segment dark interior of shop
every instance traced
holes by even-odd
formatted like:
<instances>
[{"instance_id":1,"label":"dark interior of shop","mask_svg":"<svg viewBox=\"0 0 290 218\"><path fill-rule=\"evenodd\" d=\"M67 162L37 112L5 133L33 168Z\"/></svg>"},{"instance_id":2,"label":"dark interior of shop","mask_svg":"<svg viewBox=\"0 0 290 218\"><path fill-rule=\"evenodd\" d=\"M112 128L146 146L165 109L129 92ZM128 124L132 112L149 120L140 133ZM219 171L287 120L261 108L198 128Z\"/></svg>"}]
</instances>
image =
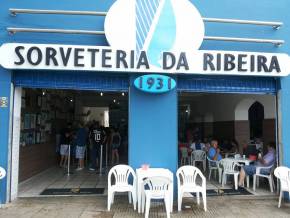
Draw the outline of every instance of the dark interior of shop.
<instances>
[{"instance_id":1,"label":"dark interior of shop","mask_svg":"<svg viewBox=\"0 0 290 218\"><path fill-rule=\"evenodd\" d=\"M238 145L238 149L241 154L244 143L250 143L259 140L265 144L276 141L276 119L275 96L269 95L237 94L198 93L182 92L179 95L179 113L178 117L179 125L179 143L191 143L198 140L209 142L213 139L217 139L221 147L235 140Z\"/></svg>"},{"instance_id":2,"label":"dark interior of shop","mask_svg":"<svg viewBox=\"0 0 290 218\"><path fill-rule=\"evenodd\" d=\"M23 89L22 93L21 122L20 147L19 174L19 182L23 182L31 177L52 167L58 166L60 157L59 156L62 130L69 124L71 125L71 158L72 168L76 168L77 162L74 156L74 136L75 136L80 124L84 125L87 131L89 139L90 128L93 122L97 122L107 135L106 145L103 151L103 168L111 164L111 147L109 138L112 128L117 129L121 136L121 144L119 149L120 163L127 163L128 155L128 94L125 92L106 92L44 89ZM85 157L86 168L90 166L90 143L88 139Z\"/></svg>"}]
</instances>

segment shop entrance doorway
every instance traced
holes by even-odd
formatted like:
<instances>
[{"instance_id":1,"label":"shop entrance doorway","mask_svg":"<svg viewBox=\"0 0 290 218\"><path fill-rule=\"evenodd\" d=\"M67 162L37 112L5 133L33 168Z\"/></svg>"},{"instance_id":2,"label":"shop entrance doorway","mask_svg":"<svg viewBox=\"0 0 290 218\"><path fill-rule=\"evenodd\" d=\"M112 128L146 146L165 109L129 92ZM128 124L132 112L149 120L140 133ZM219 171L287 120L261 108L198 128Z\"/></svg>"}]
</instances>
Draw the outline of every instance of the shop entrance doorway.
<instances>
[{"instance_id":1,"label":"shop entrance doorway","mask_svg":"<svg viewBox=\"0 0 290 218\"><path fill-rule=\"evenodd\" d=\"M28 197L50 194L45 190L60 190L65 189L65 195L70 195L66 191L87 189L98 190L102 189L102 191L88 194L105 194L107 186L104 179L111 166L119 163L128 164L128 93L124 91L117 92L109 91L93 91L29 88L23 88L21 92L20 135L18 181L18 186L17 197ZM102 132L102 142L96 144L94 141L94 131L96 128ZM117 148L113 143L118 144ZM97 152L92 152L95 148ZM61 156L65 156L62 161ZM62 146L67 144L71 146Z\"/></svg>"},{"instance_id":2,"label":"shop entrance doorway","mask_svg":"<svg viewBox=\"0 0 290 218\"><path fill-rule=\"evenodd\" d=\"M179 141L178 145L179 153L179 165L192 164L192 151L197 150L204 150L207 156L212 141L216 140L221 151L222 158L233 157L237 154L243 157L244 154L247 159L251 154L257 158L259 153L266 154L268 145L273 141L276 145L277 158L279 149L276 139L277 112L276 111L276 99L275 95L265 94L241 94L219 93L206 93L186 92L184 91L179 93L179 114L178 112L179 130L178 135ZM246 190L255 195L269 195L270 191L268 181L259 183L263 185L254 192L252 188L253 186L251 179L250 189ZM220 183L212 177L208 184L210 189L215 188L222 188ZM209 174L208 167L204 171L204 167L201 163L197 165L203 172L207 179ZM244 153L250 147L254 149L249 149L254 153L248 154ZM232 188L233 184L231 182L228 188ZM228 180L233 182L233 179Z\"/></svg>"}]
</instances>

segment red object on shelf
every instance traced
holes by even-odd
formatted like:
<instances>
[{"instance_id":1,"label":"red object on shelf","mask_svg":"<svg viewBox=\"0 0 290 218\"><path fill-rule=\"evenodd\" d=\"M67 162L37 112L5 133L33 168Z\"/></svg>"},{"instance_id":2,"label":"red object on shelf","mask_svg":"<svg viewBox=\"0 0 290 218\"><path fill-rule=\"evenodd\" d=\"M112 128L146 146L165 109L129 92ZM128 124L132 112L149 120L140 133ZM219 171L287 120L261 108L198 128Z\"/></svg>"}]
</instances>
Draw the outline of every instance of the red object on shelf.
<instances>
[{"instance_id":1,"label":"red object on shelf","mask_svg":"<svg viewBox=\"0 0 290 218\"><path fill-rule=\"evenodd\" d=\"M255 161L257 160L257 156L255 155L249 155L249 159Z\"/></svg>"},{"instance_id":2,"label":"red object on shelf","mask_svg":"<svg viewBox=\"0 0 290 218\"><path fill-rule=\"evenodd\" d=\"M188 144L186 143L179 143L178 146L180 148L184 147L188 147Z\"/></svg>"}]
</instances>

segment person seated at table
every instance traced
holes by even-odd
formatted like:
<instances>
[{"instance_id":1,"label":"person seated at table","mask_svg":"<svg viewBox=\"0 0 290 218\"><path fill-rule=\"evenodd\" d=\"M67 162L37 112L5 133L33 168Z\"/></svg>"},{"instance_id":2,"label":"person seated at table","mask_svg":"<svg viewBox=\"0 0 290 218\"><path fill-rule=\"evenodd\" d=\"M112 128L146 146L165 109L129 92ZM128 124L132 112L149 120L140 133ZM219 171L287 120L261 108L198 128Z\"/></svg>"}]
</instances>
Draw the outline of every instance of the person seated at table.
<instances>
[{"instance_id":1,"label":"person seated at table","mask_svg":"<svg viewBox=\"0 0 290 218\"><path fill-rule=\"evenodd\" d=\"M259 155L258 160L255 164L251 165L246 165L242 167L239 176L239 187L241 187L243 185L245 177L254 175L256 172L256 168L257 166L262 167L267 167L273 165L275 162L275 155L276 157L275 150L275 143L271 142L268 146L267 148L268 150L267 154L262 157L260 156ZM267 169L263 170L262 168L261 173L264 174L269 174L271 169Z\"/></svg>"},{"instance_id":2,"label":"person seated at table","mask_svg":"<svg viewBox=\"0 0 290 218\"><path fill-rule=\"evenodd\" d=\"M193 141L190 146L190 148L192 151L197 150L205 150L205 144L201 142L200 138L199 140Z\"/></svg>"},{"instance_id":3,"label":"person seated at table","mask_svg":"<svg viewBox=\"0 0 290 218\"><path fill-rule=\"evenodd\" d=\"M210 144L211 138L204 138L203 143L204 141L205 148L203 149L207 152L208 152L211 146Z\"/></svg>"},{"instance_id":4,"label":"person seated at table","mask_svg":"<svg viewBox=\"0 0 290 218\"><path fill-rule=\"evenodd\" d=\"M239 155L239 147L238 142L234 139L230 140L232 141L228 141L230 142L224 145L226 145L222 151L224 152L226 158L229 157L235 157L235 155Z\"/></svg>"},{"instance_id":5,"label":"person seated at table","mask_svg":"<svg viewBox=\"0 0 290 218\"><path fill-rule=\"evenodd\" d=\"M228 147L228 151L231 153L239 153L239 145L236 139L232 139L230 142L230 146Z\"/></svg>"},{"instance_id":6,"label":"person seated at table","mask_svg":"<svg viewBox=\"0 0 290 218\"><path fill-rule=\"evenodd\" d=\"M251 144L250 145L244 141L243 144L243 155L244 155L251 160L256 160L257 158L258 152L255 145Z\"/></svg>"},{"instance_id":7,"label":"person seated at table","mask_svg":"<svg viewBox=\"0 0 290 218\"><path fill-rule=\"evenodd\" d=\"M201 139L201 132L199 127L195 127L193 131L193 140L197 141L197 140Z\"/></svg>"},{"instance_id":8,"label":"person seated at table","mask_svg":"<svg viewBox=\"0 0 290 218\"><path fill-rule=\"evenodd\" d=\"M221 139L221 143L219 145L220 150L223 152L227 152L229 147L230 147L229 141L226 139L222 140Z\"/></svg>"},{"instance_id":9,"label":"person seated at table","mask_svg":"<svg viewBox=\"0 0 290 218\"><path fill-rule=\"evenodd\" d=\"M189 148L189 143L183 142L182 138L181 140L180 138L178 141L178 147L179 149L185 147Z\"/></svg>"},{"instance_id":10,"label":"person seated at table","mask_svg":"<svg viewBox=\"0 0 290 218\"><path fill-rule=\"evenodd\" d=\"M191 142L193 139L193 133L191 128L188 128L186 131L186 140L187 142Z\"/></svg>"},{"instance_id":11,"label":"person seated at table","mask_svg":"<svg viewBox=\"0 0 290 218\"><path fill-rule=\"evenodd\" d=\"M212 140L211 142L211 146L208 152L208 157L212 160L216 161L220 161L222 158L222 157L220 153L220 149L218 147L218 141L216 140Z\"/></svg>"},{"instance_id":12,"label":"person seated at table","mask_svg":"<svg viewBox=\"0 0 290 218\"><path fill-rule=\"evenodd\" d=\"M183 142L184 140L181 138L179 138L178 143L178 153L180 158L182 155L182 150L185 150L185 147L188 151L189 152L190 152L189 143Z\"/></svg>"},{"instance_id":13,"label":"person seated at table","mask_svg":"<svg viewBox=\"0 0 290 218\"><path fill-rule=\"evenodd\" d=\"M221 146L220 144L220 147L223 152L230 153L237 153L238 151L238 142L234 139L230 140L231 141L227 140L224 140L222 144Z\"/></svg>"},{"instance_id":14,"label":"person seated at table","mask_svg":"<svg viewBox=\"0 0 290 218\"><path fill-rule=\"evenodd\" d=\"M256 138L255 137L254 142L256 146L256 149L261 152L263 149L263 143L261 139L260 138Z\"/></svg>"}]
</instances>

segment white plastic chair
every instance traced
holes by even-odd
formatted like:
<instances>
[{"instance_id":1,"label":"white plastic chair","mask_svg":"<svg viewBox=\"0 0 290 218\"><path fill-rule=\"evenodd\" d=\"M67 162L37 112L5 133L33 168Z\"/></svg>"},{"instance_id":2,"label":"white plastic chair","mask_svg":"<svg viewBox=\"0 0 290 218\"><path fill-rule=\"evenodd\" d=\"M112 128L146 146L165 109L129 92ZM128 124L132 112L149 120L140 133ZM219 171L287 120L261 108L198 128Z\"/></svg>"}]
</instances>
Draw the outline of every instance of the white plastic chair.
<instances>
[{"instance_id":1,"label":"white plastic chair","mask_svg":"<svg viewBox=\"0 0 290 218\"><path fill-rule=\"evenodd\" d=\"M180 148L181 156L181 161L180 165L183 166L181 165L186 165L187 164L189 159L188 150L186 147L182 147Z\"/></svg>"},{"instance_id":2,"label":"white plastic chair","mask_svg":"<svg viewBox=\"0 0 290 218\"><path fill-rule=\"evenodd\" d=\"M274 164L267 167L261 167L257 166L256 168L256 172L253 176L253 189L255 192L256 188L256 185L259 186L259 177L263 177L268 179L271 192L273 192L274 187L273 172L274 165ZM269 174L262 174L261 171L263 170L268 170L269 172Z\"/></svg>"},{"instance_id":3,"label":"white plastic chair","mask_svg":"<svg viewBox=\"0 0 290 218\"><path fill-rule=\"evenodd\" d=\"M207 211L206 194L206 179L202 173L197 167L193 166L183 166L178 169L176 173L177 178L178 196L178 211L181 211L182 200L184 192L185 193L196 193L197 201L198 206L200 203L200 197L199 195L201 192L203 200L204 210ZM197 178L201 178L201 183L197 183Z\"/></svg>"},{"instance_id":4,"label":"white plastic chair","mask_svg":"<svg viewBox=\"0 0 290 218\"><path fill-rule=\"evenodd\" d=\"M145 218L149 218L149 213L151 201L151 199L164 199L166 211L167 218L171 217L170 216L170 210L171 200L169 187L172 182L169 178L165 177L149 177L143 181L142 202L142 211L144 214L145 203L146 205L145 214ZM146 190L145 187L146 187L150 188Z\"/></svg>"},{"instance_id":5,"label":"white plastic chair","mask_svg":"<svg viewBox=\"0 0 290 218\"><path fill-rule=\"evenodd\" d=\"M288 167L280 166L281 167L277 167L274 171L274 175L280 180L280 193L278 205L278 209L279 207L280 209L281 203L283 192L289 192L290 195L290 169Z\"/></svg>"},{"instance_id":6,"label":"white plastic chair","mask_svg":"<svg viewBox=\"0 0 290 218\"><path fill-rule=\"evenodd\" d=\"M218 177L219 175L218 180L220 184L221 182L222 174L222 170L219 165L220 161L211 160L207 155L208 164L209 172L209 179L210 181L212 171L214 170L215 172L215 178L216 176L217 171L218 173Z\"/></svg>"},{"instance_id":7,"label":"white plastic chair","mask_svg":"<svg viewBox=\"0 0 290 218\"><path fill-rule=\"evenodd\" d=\"M142 211L142 201L143 187L143 183L144 179L151 177L155 177L156 176L160 177L165 177L169 179L170 181L174 181L174 177L172 172L170 170L163 168L150 168L146 170L143 170L139 168L140 169L136 169L137 181L137 193L138 201L137 199L138 205L138 212L141 213ZM169 186L171 200L170 203L171 203L170 208L171 212L173 212L173 202L174 190L173 183Z\"/></svg>"},{"instance_id":8,"label":"white plastic chair","mask_svg":"<svg viewBox=\"0 0 290 218\"><path fill-rule=\"evenodd\" d=\"M108 195L107 208L109 212L111 207L111 206L114 202L114 196L116 192L128 192L129 202L130 203L133 201L134 210L136 210L137 197L136 194L136 175L134 171L130 166L126 165L116 165L109 171L108 178ZM129 184L129 179L130 175L132 176L133 180L133 185ZM115 182L112 186L112 180L113 176L115 180Z\"/></svg>"},{"instance_id":9,"label":"white plastic chair","mask_svg":"<svg viewBox=\"0 0 290 218\"><path fill-rule=\"evenodd\" d=\"M237 166L239 166L239 164L231 160L224 159L220 161L220 163L223 167L222 185L223 188L225 183L226 185L227 175L232 175L234 176L235 190L239 189L238 188L238 181L239 171L237 170L236 169Z\"/></svg>"},{"instance_id":10,"label":"white plastic chair","mask_svg":"<svg viewBox=\"0 0 290 218\"><path fill-rule=\"evenodd\" d=\"M229 153L225 153L225 158L234 157L236 153L237 152L233 152Z\"/></svg>"},{"instance_id":11,"label":"white plastic chair","mask_svg":"<svg viewBox=\"0 0 290 218\"><path fill-rule=\"evenodd\" d=\"M203 170L206 171L206 155L205 151L199 150L194 150L196 151L192 151L191 156L191 165L195 166L195 162L202 162L203 164Z\"/></svg>"},{"instance_id":12,"label":"white plastic chair","mask_svg":"<svg viewBox=\"0 0 290 218\"><path fill-rule=\"evenodd\" d=\"M235 154L234 156L234 160L235 159L241 158L241 155L239 154Z\"/></svg>"},{"instance_id":13,"label":"white plastic chair","mask_svg":"<svg viewBox=\"0 0 290 218\"><path fill-rule=\"evenodd\" d=\"M2 179L6 176L6 172L4 168L0 167L0 179Z\"/></svg>"}]
</instances>

